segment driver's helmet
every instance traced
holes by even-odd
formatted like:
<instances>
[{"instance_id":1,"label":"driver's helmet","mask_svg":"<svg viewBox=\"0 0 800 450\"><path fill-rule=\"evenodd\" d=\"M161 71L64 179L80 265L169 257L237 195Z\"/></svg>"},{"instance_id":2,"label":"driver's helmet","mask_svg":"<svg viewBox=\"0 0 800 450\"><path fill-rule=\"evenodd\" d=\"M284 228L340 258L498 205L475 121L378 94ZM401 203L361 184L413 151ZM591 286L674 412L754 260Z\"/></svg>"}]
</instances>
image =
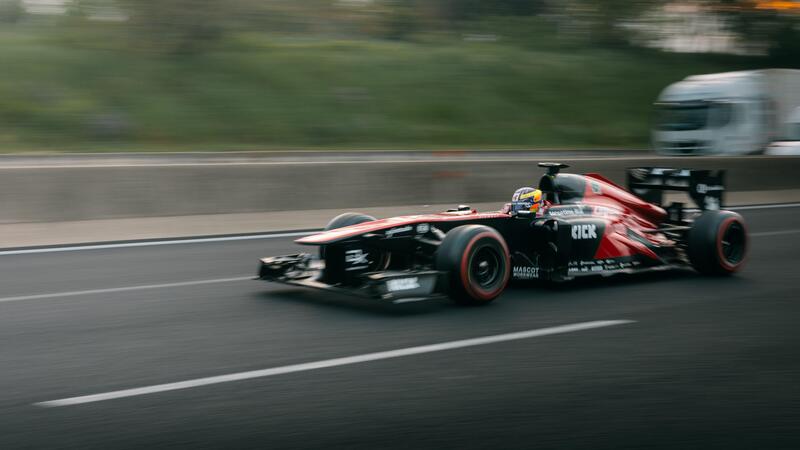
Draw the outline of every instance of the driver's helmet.
<instances>
[{"instance_id":1,"label":"driver's helmet","mask_svg":"<svg viewBox=\"0 0 800 450\"><path fill-rule=\"evenodd\" d=\"M510 212L513 214L519 214L521 211L524 214L535 214L539 212L544 205L544 197L541 190L530 187L523 187L516 190L512 198Z\"/></svg>"}]
</instances>

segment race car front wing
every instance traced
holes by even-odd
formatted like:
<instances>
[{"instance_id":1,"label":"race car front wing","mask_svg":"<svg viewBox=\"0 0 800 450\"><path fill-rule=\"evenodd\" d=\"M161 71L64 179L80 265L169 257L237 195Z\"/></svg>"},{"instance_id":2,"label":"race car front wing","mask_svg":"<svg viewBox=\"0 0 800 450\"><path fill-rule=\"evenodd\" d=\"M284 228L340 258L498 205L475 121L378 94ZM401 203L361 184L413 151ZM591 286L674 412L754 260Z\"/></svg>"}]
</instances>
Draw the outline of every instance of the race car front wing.
<instances>
[{"instance_id":1,"label":"race car front wing","mask_svg":"<svg viewBox=\"0 0 800 450\"><path fill-rule=\"evenodd\" d=\"M317 289L340 294L352 295L393 304L397 304L445 299L447 295L441 288L446 285L447 272L432 270L392 270L364 273L359 275L349 283L330 283L325 280L325 263L317 260L310 254L302 253L261 259L257 279L290 285Z\"/></svg>"}]
</instances>

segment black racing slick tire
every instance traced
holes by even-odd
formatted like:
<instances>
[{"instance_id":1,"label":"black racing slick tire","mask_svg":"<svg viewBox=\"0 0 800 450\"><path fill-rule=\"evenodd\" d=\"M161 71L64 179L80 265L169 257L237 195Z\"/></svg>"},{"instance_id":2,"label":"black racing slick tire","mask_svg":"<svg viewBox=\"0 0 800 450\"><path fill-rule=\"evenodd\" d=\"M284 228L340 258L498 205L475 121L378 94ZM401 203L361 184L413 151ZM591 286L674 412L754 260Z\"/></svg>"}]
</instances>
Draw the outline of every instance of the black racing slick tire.
<instances>
[{"instance_id":1,"label":"black racing slick tire","mask_svg":"<svg viewBox=\"0 0 800 450\"><path fill-rule=\"evenodd\" d=\"M377 220L374 217L363 214L351 212L347 212L335 217L328 222L324 229L326 231L367 222L373 221Z\"/></svg>"},{"instance_id":2,"label":"black racing slick tire","mask_svg":"<svg viewBox=\"0 0 800 450\"><path fill-rule=\"evenodd\" d=\"M435 269L447 272L449 281L449 296L457 303L465 305L480 305L487 304L497 298L504 290L509 280L511 272L510 256L506 242L495 229L481 225L463 225L453 229L446 234L435 255Z\"/></svg>"},{"instance_id":3,"label":"black racing slick tire","mask_svg":"<svg viewBox=\"0 0 800 450\"><path fill-rule=\"evenodd\" d=\"M749 245L746 225L743 219L739 214L729 211L705 211L694 221L687 235L687 250L690 261L694 269L703 274L710 275L729 275L739 271L745 262Z\"/></svg>"},{"instance_id":4,"label":"black racing slick tire","mask_svg":"<svg viewBox=\"0 0 800 450\"><path fill-rule=\"evenodd\" d=\"M374 217L363 214L351 212L347 212L339 215L330 220L323 230L327 231L376 220ZM320 258L325 259L325 247L324 245L319 248Z\"/></svg>"}]
</instances>

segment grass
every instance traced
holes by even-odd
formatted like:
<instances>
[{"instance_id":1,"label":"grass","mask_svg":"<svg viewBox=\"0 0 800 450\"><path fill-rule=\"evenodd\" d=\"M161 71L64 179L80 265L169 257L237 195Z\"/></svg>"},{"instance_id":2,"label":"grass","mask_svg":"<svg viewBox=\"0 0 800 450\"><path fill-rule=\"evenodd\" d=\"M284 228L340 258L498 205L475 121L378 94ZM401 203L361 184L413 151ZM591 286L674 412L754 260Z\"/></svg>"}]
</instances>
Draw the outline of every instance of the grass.
<instances>
[{"instance_id":1,"label":"grass","mask_svg":"<svg viewBox=\"0 0 800 450\"><path fill-rule=\"evenodd\" d=\"M100 151L219 150L361 148L546 148L647 147L652 103L664 86L689 74L730 70L752 65L754 61L631 50L613 51L593 48L543 49L507 41L472 43L453 40L410 43L370 40L290 40L252 34L232 37L205 54L179 58L122 49L114 45L81 46L51 34L11 28L0 33L0 151Z\"/></svg>"}]
</instances>

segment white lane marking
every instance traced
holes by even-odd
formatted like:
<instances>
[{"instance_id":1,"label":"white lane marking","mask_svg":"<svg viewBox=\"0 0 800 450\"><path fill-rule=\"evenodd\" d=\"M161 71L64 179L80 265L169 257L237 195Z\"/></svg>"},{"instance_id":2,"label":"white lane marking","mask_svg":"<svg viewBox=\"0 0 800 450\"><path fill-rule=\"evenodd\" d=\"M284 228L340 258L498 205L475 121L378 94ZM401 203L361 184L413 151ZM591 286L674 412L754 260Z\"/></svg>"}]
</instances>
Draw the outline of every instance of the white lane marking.
<instances>
[{"instance_id":1,"label":"white lane marking","mask_svg":"<svg viewBox=\"0 0 800 450\"><path fill-rule=\"evenodd\" d=\"M198 238L179 239L169 240L157 240L137 242L129 242L106 244L84 245L40 248L0 251L0 256L9 255L44 253L120 248L152 246L203 243L280 238L306 236L319 232L319 230L314 231L277 233L253 235ZM787 203L785 204L753 205L734 207L728 208L732 210L750 210L784 208L800 207L800 203Z\"/></svg>"},{"instance_id":2,"label":"white lane marking","mask_svg":"<svg viewBox=\"0 0 800 450\"><path fill-rule=\"evenodd\" d=\"M111 293L142 290L179 287L209 284L223 283L249 280L253 280L254 276L244 276L214 279L156 284L131 286L123 287L64 292L7 297L0 297L0 303L52 298L76 296L95 294Z\"/></svg>"},{"instance_id":3,"label":"white lane marking","mask_svg":"<svg viewBox=\"0 0 800 450\"><path fill-rule=\"evenodd\" d=\"M723 210L732 210L734 211L745 210L776 209L800 207L800 203L783 203L779 204L752 205L750 205L724 207ZM700 212L701 210L697 208L687 208L683 211L690 212Z\"/></svg>"},{"instance_id":4,"label":"white lane marking","mask_svg":"<svg viewBox=\"0 0 800 450\"><path fill-rule=\"evenodd\" d=\"M35 406L46 407L59 407L104 401L217 384L327 368L422 354L531 338L627 324L636 322L631 320L605 320L579 323L525 331L474 338L366 354L265 369L209 377L102 393L34 403Z\"/></svg>"},{"instance_id":5,"label":"white lane marking","mask_svg":"<svg viewBox=\"0 0 800 450\"><path fill-rule=\"evenodd\" d=\"M759 237L776 236L800 233L800 229L796 229L792 230L783 230L766 232L750 233L749 236L752 237Z\"/></svg>"},{"instance_id":6,"label":"white lane marking","mask_svg":"<svg viewBox=\"0 0 800 450\"><path fill-rule=\"evenodd\" d=\"M774 204L756 205L734 206L725 209L736 210L749 210L770 209L789 208L796 207L800 207L800 203L784 203L780 204Z\"/></svg>"},{"instance_id":7,"label":"white lane marking","mask_svg":"<svg viewBox=\"0 0 800 450\"><path fill-rule=\"evenodd\" d=\"M7 255L13 255L62 252L107 249L169 245L202 243L235 241L280 238L304 236L316 233L318 231L308 231L304 232L293 232L252 235L232 236L162 240L100 244L81 245L61 247L53 247L0 251L0 256Z\"/></svg>"},{"instance_id":8,"label":"white lane marking","mask_svg":"<svg viewBox=\"0 0 800 450\"><path fill-rule=\"evenodd\" d=\"M7 297L0 297L0 303L42 299L108 293L153 289L178 287L229 282L250 280L254 279L254 276L241 276L236 277L168 283L111 288L41 294ZM800 229L793 230L784 230L765 232L751 233L750 237L764 237L794 234L800 233ZM423 298L414 298L412 299L403 299L395 300L393 303L397 304L428 300Z\"/></svg>"},{"instance_id":9,"label":"white lane marking","mask_svg":"<svg viewBox=\"0 0 800 450\"><path fill-rule=\"evenodd\" d=\"M267 239L306 236L319 232L320 230L313 231L276 233L252 235L230 236L165 240L157 240L134 242L128 242L104 244L77 245L73 246L38 248L0 251L0 256L11 255L46 253L123 248L186 244L221 242L232 241ZM785 204L755 205L733 207L727 208L733 210L751 210L785 208L800 207L800 203L787 203ZM698 211L695 209L687 209L687 211Z\"/></svg>"},{"instance_id":10,"label":"white lane marking","mask_svg":"<svg viewBox=\"0 0 800 450\"><path fill-rule=\"evenodd\" d=\"M52 169L119 168L142 167L142 168L159 167L237 166L296 166L342 164L359 165L405 164L428 164L481 163L520 162L538 163L547 158L559 158L554 152L545 152L544 155L495 156L483 157L468 156L463 158L444 156L433 156L415 159L409 158L379 159L370 160L358 159L332 159L265 161L246 160L231 161L183 162L156 162L95 164L52 164L34 165L29 164L0 166L0 170L37 169ZM629 161L633 159L644 161L665 159L664 155L640 154L618 156L566 155L561 158L570 161ZM782 157L726 156L726 160L744 159L777 160ZM718 160L720 156L693 156L692 160L704 160L711 161Z\"/></svg>"}]
</instances>

